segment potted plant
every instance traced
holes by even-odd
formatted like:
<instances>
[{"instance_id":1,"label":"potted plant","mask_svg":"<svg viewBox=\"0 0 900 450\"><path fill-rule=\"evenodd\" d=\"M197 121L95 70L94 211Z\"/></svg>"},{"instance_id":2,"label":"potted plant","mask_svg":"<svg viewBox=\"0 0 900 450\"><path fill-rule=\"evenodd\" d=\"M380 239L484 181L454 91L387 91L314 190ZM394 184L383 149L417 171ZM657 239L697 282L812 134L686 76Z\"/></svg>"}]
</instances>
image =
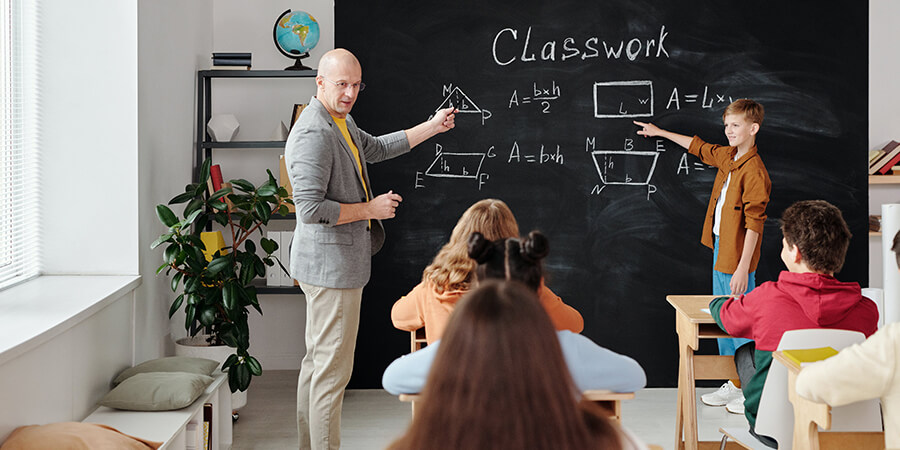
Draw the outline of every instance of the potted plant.
<instances>
[{"instance_id":1,"label":"potted plant","mask_svg":"<svg viewBox=\"0 0 900 450\"><path fill-rule=\"evenodd\" d=\"M203 330L210 345L226 345L236 350L224 360L222 369L228 371L229 386L232 392L247 390L252 378L262 373L261 363L247 352L250 344L248 317L250 307L262 314L253 280L265 276L266 266L279 268L287 272L281 262L272 254L279 247L275 241L265 238L262 233L273 214L288 215L288 205L293 203L284 187L280 187L270 170L266 181L258 187L243 179L232 180L214 193L207 188L210 172L211 159L206 159L201 165L199 182L186 185L185 192L169 200L169 205L186 203L181 219L166 205L161 204L156 207L157 217L169 229L151 244L151 248L164 246L163 263L157 270L171 276L171 289L177 294L169 310L170 319L180 308L185 311L185 327L193 338ZM213 222L223 226L227 246L214 252L208 260L204 253L206 247L199 235ZM257 231L263 256L257 253L257 246L253 238Z\"/></svg>"}]
</instances>

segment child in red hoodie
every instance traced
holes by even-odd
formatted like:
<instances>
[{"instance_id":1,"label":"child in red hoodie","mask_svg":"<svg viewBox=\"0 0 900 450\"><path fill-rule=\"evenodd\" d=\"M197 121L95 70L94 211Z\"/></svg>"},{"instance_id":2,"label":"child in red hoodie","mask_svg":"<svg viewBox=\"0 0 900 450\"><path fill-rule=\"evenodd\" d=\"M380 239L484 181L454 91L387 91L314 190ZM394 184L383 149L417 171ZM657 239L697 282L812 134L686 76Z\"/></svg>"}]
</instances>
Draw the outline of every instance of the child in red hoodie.
<instances>
[{"instance_id":1,"label":"child in red hoodie","mask_svg":"<svg viewBox=\"0 0 900 450\"><path fill-rule=\"evenodd\" d=\"M720 327L732 336L753 339L735 352L735 360L745 399L744 406L751 433L755 435L755 422L762 390L772 361L772 351L776 350L784 332L795 329L828 328L859 331L870 337L877 329L878 312L875 303L862 295L859 283L838 281L832 275L841 269L848 248L851 235L839 209L824 200L797 201L785 211L782 217L783 247L781 257L789 271L781 271L778 281L764 283L748 294L735 298L719 297L710 302L710 312ZM774 440L764 436L760 440L774 448Z\"/></svg>"}]
</instances>

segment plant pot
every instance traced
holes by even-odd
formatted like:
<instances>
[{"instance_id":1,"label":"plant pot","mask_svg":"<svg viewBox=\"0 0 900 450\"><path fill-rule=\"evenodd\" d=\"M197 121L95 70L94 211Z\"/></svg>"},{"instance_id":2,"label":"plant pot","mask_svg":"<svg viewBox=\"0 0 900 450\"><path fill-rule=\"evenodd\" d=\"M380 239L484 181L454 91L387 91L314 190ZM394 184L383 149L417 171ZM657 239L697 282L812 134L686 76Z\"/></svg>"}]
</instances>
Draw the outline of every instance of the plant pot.
<instances>
[{"instance_id":1,"label":"plant pot","mask_svg":"<svg viewBox=\"0 0 900 450\"><path fill-rule=\"evenodd\" d=\"M224 345L209 345L206 340L207 336L203 335L199 335L192 337L187 337L179 339L175 341L175 352L176 356L183 356L204 358L217 361L222 364L228 356L234 353L234 348ZM232 393L232 409L236 411L246 405L247 401L247 391L240 391Z\"/></svg>"}]
</instances>

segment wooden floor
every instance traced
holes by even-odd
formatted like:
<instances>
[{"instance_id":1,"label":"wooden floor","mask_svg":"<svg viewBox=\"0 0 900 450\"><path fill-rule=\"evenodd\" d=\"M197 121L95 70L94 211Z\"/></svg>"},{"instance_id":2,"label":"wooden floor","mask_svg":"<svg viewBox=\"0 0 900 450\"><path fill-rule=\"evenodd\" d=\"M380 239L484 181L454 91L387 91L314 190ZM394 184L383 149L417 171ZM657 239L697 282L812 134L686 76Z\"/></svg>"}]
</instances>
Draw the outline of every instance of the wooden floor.
<instances>
[{"instance_id":1,"label":"wooden floor","mask_svg":"<svg viewBox=\"0 0 900 450\"><path fill-rule=\"evenodd\" d=\"M234 449L286 449L297 448L295 415L297 371L266 371L263 376L254 379L249 394L248 404L240 410L240 417L234 426ZM349 450L383 449L406 429L409 422L410 406L382 390L350 390L346 392L342 418L342 448ZM636 398L623 403L623 424L647 443L659 445L666 449L674 449L674 421L676 392L674 388L644 389L636 394ZM719 441L721 437L717 430L721 427L748 426L744 416L727 413L723 407L713 408L699 404L698 409L699 432L701 440ZM708 388L697 388L698 395L715 390Z\"/></svg>"}]
</instances>

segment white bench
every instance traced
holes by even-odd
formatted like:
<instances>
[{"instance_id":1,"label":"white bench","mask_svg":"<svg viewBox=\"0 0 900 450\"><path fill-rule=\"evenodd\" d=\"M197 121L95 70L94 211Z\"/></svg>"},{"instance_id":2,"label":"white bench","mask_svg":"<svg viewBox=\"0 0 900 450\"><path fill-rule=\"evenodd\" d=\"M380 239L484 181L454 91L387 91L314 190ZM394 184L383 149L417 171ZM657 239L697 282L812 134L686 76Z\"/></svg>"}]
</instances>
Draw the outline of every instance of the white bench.
<instances>
[{"instance_id":1,"label":"white bench","mask_svg":"<svg viewBox=\"0 0 900 450\"><path fill-rule=\"evenodd\" d=\"M202 443L203 423L203 406L207 403L213 404L212 431L211 429L212 449L227 450L232 447L232 421L231 394L227 380L227 373L214 374L214 380L194 403L180 410L147 412L143 411L127 411L101 406L82 421L110 426L126 434L153 441L164 442L160 449L175 450L183 450L187 448L189 440L199 439ZM186 431L189 424L195 424L198 435Z\"/></svg>"}]
</instances>

